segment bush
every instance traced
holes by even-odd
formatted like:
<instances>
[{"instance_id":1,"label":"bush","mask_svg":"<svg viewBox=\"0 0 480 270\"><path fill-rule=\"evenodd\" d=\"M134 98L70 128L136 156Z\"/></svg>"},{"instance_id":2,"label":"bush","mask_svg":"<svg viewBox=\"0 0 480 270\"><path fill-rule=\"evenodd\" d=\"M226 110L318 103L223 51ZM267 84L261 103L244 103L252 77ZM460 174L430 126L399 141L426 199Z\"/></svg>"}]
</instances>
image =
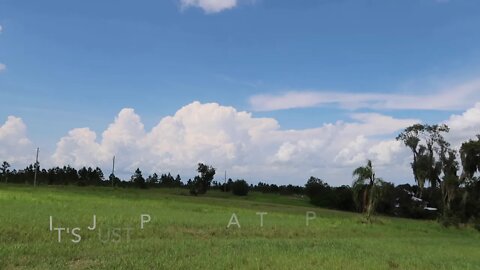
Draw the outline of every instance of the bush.
<instances>
[{"instance_id":1,"label":"bush","mask_svg":"<svg viewBox=\"0 0 480 270\"><path fill-rule=\"evenodd\" d=\"M355 211L355 203L353 197L353 193L352 189L348 186L342 186L334 188L333 187L334 199L334 208L341 210L348 211Z\"/></svg>"},{"instance_id":2,"label":"bush","mask_svg":"<svg viewBox=\"0 0 480 270\"><path fill-rule=\"evenodd\" d=\"M446 213L445 216L441 216L439 219L440 224L445 227L448 227L453 226L458 228L460 224L460 219L452 213Z\"/></svg>"},{"instance_id":3,"label":"bush","mask_svg":"<svg viewBox=\"0 0 480 270\"><path fill-rule=\"evenodd\" d=\"M309 198L311 203L317 206L326 207L333 207L334 201L334 195L330 186L320 179L314 177L310 177L305 186L305 193Z\"/></svg>"},{"instance_id":4,"label":"bush","mask_svg":"<svg viewBox=\"0 0 480 270\"><path fill-rule=\"evenodd\" d=\"M476 220L478 221L474 224L474 228L478 231L480 232L480 220Z\"/></svg>"},{"instance_id":5,"label":"bush","mask_svg":"<svg viewBox=\"0 0 480 270\"><path fill-rule=\"evenodd\" d=\"M233 182L231 186L233 194L239 196L245 196L247 195L249 191L249 187L248 183L244 180L235 180L237 181Z\"/></svg>"},{"instance_id":6,"label":"bush","mask_svg":"<svg viewBox=\"0 0 480 270\"><path fill-rule=\"evenodd\" d=\"M190 182L189 186L190 190L190 194L196 196L201 194L205 194L210 187L210 186L215 174L215 170L216 169L211 166L206 165L202 163L200 163L199 162L197 172L198 170L199 175L194 178L193 182Z\"/></svg>"}]
</instances>

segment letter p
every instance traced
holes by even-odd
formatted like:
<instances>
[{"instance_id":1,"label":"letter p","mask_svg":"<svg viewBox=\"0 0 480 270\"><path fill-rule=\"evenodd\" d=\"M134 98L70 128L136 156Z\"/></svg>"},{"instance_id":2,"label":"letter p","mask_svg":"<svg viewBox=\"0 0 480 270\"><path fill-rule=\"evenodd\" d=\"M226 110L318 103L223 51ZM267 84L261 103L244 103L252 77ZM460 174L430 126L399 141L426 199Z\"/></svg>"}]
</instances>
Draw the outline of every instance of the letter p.
<instances>
[{"instance_id":1,"label":"letter p","mask_svg":"<svg viewBox=\"0 0 480 270\"><path fill-rule=\"evenodd\" d=\"M150 222L151 220L151 216L147 214L142 214L140 220L141 218L141 229L144 229L144 224Z\"/></svg>"},{"instance_id":2,"label":"letter p","mask_svg":"<svg viewBox=\"0 0 480 270\"><path fill-rule=\"evenodd\" d=\"M306 214L306 226L309 226L309 222L312 220L316 219L316 213L312 211L307 211Z\"/></svg>"}]
</instances>

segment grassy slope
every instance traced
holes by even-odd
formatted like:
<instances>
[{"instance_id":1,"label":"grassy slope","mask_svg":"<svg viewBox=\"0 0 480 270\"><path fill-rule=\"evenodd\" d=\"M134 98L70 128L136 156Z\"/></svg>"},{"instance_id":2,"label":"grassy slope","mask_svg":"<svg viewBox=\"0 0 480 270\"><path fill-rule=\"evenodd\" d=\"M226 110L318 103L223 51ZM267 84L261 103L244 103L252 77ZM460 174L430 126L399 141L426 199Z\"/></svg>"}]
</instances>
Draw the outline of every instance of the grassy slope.
<instances>
[{"instance_id":1,"label":"grassy slope","mask_svg":"<svg viewBox=\"0 0 480 270\"><path fill-rule=\"evenodd\" d=\"M151 190L61 187L42 187L35 190L30 187L0 185L0 268L13 269L151 269L155 268L208 269L346 269L452 269L478 269L480 265L480 233L470 229L444 229L434 222L381 217L375 225L362 224L360 215L309 207L305 199L258 194L252 194L245 198L236 198L220 193L212 193L207 197L194 197L179 195L185 191L171 190ZM63 243L56 243L56 235L49 231L49 215L54 215L54 224L70 228L81 227L82 241L78 244L70 243L71 236L65 234ZM101 243L98 234L100 230L105 240L108 228L135 227L129 242L124 231L121 241L116 243ZM225 228L232 213L237 213L242 229ZM151 214L152 220L144 230L139 230L140 217L142 213ZM97 215L98 229L94 233L86 230L93 214ZM318 217L307 227L305 223L305 211L315 211ZM265 219L265 226L261 229L256 212L269 212Z\"/></svg>"}]
</instances>

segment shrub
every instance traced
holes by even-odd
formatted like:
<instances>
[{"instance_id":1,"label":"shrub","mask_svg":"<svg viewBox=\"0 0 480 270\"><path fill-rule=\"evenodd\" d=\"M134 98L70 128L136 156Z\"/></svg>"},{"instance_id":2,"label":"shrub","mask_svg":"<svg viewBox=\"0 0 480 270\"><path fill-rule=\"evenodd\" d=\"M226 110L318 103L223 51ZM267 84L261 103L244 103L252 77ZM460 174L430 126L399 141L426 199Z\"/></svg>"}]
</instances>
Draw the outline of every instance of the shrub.
<instances>
[{"instance_id":1,"label":"shrub","mask_svg":"<svg viewBox=\"0 0 480 270\"><path fill-rule=\"evenodd\" d=\"M480 220L476 220L478 221L474 224L474 228L478 231L480 232Z\"/></svg>"},{"instance_id":2,"label":"shrub","mask_svg":"<svg viewBox=\"0 0 480 270\"><path fill-rule=\"evenodd\" d=\"M310 177L305 186L305 193L309 198L311 203L317 206L326 207L333 207L334 196L333 195L332 188L327 184L320 179L314 177Z\"/></svg>"},{"instance_id":3,"label":"shrub","mask_svg":"<svg viewBox=\"0 0 480 270\"><path fill-rule=\"evenodd\" d=\"M233 194L239 196L245 196L247 195L249 191L249 187L248 183L244 180L235 180L237 181L233 182L231 186Z\"/></svg>"},{"instance_id":4,"label":"shrub","mask_svg":"<svg viewBox=\"0 0 480 270\"><path fill-rule=\"evenodd\" d=\"M355 211L355 203L353 197L353 193L352 189L348 186L342 186L334 188L333 187L334 199L334 208L341 210L348 211Z\"/></svg>"},{"instance_id":5,"label":"shrub","mask_svg":"<svg viewBox=\"0 0 480 270\"><path fill-rule=\"evenodd\" d=\"M201 163L200 164L199 162L197 172L198 170L199 175L194 178L193 182L190 183L190 194L195 195L205 194L210 187L210 186L215 174L215 168L212 167Z\"/></svg>"}]
</instances>

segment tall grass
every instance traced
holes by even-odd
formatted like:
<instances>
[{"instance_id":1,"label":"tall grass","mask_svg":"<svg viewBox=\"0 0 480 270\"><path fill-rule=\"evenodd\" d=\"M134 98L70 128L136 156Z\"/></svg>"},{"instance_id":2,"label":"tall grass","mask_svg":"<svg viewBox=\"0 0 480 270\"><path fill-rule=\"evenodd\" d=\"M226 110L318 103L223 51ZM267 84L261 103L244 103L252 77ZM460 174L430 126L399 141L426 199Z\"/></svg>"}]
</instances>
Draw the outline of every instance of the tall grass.
<instances>
[{"instance_id":1,"label":"tall grass","mask_svg":"<svg viewBox=\"0 0 480 270\"><path fill-rule=\"evenodd\" d=\"M455 229L446 229L434 222L381 217L373 224L363 224L361 215L310 207L304 198L252 193L244 198L234 197L224 193L212 192L202 197L187 196L182 190L152 190L63 187L40 187L35 189L30 187L9 185L0 185L0 269L320 269L480 269L480 234L471 228ZM62 242L57 242L57 232L49 230L49 216L53 216L54 227L74 228L79 226L82 239L77 245L71 241L76 238L64 232ZM128 240L125 229L119 232L120 236L108 239L108 231L115 228L132 228ZM152 220L140 230L140 218L141 214L149 214ZM234 212L239 219L241 228L227 225ZM317 218L306 225L306 211L316 211ZM97 227L95 231L85 229L92 224L92 215L97 216ZM264 226L260 228L260 218L256 212L269 212L264 218Z\"/></svg>"}]
</instances>

